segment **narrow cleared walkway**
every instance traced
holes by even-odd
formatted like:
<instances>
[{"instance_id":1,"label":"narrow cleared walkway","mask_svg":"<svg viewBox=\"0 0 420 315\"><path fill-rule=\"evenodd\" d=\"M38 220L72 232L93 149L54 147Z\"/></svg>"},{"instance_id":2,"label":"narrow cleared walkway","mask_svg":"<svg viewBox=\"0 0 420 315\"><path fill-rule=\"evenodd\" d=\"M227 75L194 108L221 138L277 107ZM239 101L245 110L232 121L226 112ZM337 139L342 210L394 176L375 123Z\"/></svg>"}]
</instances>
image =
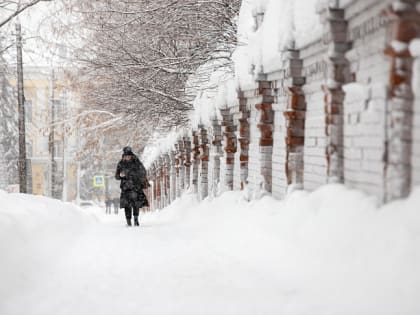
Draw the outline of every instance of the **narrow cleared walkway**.
<instances>
[{"instance_id":1,"label":"narrow cleared walkway","mask_svg":"<svg viewBox=\"0 0 420 315\"><path fill-rule=\"evenodd\" d=\"M272 275L248 261L227 247L221 248L194 227L170 222L162 222L152 217L147 217L142 219L140 228L133 227L129 228L123 225L124 219L122 215L103 217L102 221L91 226L68 242L61 244L57 251L48 253L42 262L43 268L27 279L27 283L18 293L2 303L7 315L27 314L25 315L159 314L275 314L274 301L279 301L279 288L273 287Z\"/></svg>"}]
</instances>

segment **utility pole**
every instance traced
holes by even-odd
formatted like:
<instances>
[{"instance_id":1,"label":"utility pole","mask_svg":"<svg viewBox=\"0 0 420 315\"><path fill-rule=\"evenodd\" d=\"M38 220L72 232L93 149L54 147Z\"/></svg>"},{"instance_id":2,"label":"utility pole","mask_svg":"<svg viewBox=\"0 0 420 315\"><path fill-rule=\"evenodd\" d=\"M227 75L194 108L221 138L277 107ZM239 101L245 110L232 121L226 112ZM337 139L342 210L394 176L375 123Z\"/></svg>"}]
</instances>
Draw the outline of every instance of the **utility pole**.
<instances>
[{"instance_id":1,"label":"utility pole","mask_svg":"<svg viewBox=\"0 0 420 315\"><path fill-rule=\"evenodd\" d=\"M80 160L81 142L81 131L80 129L81 127L78 121L77 126L77 150L78 154L77 159L77 190L76 201L77 205L80 205L80 194L81 182L80 184L81 178L81 164Z\"/></svg>"},{"instance_id":2,"label":"utility pole","mask_svg":"<svg viewBox=\"0 0 420 315\"><path fill-rule=\"evenodd\" d=\"M49 140L50 162L50 179L49 177L50 185L50 193L52 198L56 198L55 175L56 170L55 155L55 150L54 146L55 142L55 132L54 127L55 122L54 89L54 71L52 68L51 72L50 85L50 127Z\"/></svg>"},{"instance_id":3,"label":"utility pole","mask_svg":"<svg viewBox=\"0 0 420 315\"><path fill-rule=\"evenodd\" d=\"M76 200L76 204L79 205L80 205L80 181L81 173L80 175L81 169L80 161L78 159L77 164L77 184Z\"/></svg>"},{"instance_id":4,"label":"utility pole","mask_svg":"<svg viewBox=\"0 0 420 315\"><path fill-rule=\"evenodd\" d=\"M63 131L62 129L63 156L62 164L63 168L63 183L62 188L63 186L62 199L63 201L67 201L68 197L68 160L67 153L68 155L67 144L68 139L66 117L67 117L69 100L69 94L67 89L65 89L63 93L63 113L61 119L62 117L63 122L62 127Z\"/></svg>"},{"instance_id":5,"label":"utility pole","mask_svg":"<svg viewBox=\"0 0 420 315\"><path fill-rule=\"evenodd\" d=\"M22 44L21 27L20 22L17 22L15 26L16 28L16 34L17 56L17 78L18 100L18 119L19 141L19 156L18 163L19 183L19 187L20 193L27 193L26 163L26 159L25 118L25 110L24 105L25 99L24 95L23 74L22 48Z\"/></svg>"}]
</instances>

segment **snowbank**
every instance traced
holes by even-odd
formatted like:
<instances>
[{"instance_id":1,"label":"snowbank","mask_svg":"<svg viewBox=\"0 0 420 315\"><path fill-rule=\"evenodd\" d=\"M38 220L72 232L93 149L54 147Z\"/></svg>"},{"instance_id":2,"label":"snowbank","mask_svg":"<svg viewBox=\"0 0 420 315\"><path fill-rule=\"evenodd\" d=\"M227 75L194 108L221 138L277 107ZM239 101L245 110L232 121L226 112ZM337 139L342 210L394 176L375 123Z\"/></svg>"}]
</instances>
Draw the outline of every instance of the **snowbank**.
<instances>
[{"instance_id":1,"label":"snowbank","mask_svg":"<svg viewBox=\"0 0 420 315\"><path fill-rule=\"evenodd\" d=\"M327 185L312 193L295 191L285 200L279 201L268 196L248 202L242 192L227 192L219 197L199 202L194 194L187 193L162 211L141 215L141 228L125 228L123 214L108 216L98 213L99 223L89 214L71 205L41 197L0 193L0 248L2 255L0 262L0 313L11 315L25 314L34 315L94 314L111 315L116 311L122 314L300 314L316 315L335 314L393 314L416 315L420 313L420 302L417 295L420 289L420 188L416 189L408 199L394 202L380 208L375 207L376 199L340 185Z\"/></svg>"},{"instance_id":2,"label":"snowbank","mask_svg":"<svg viewBox=\"0 0 420 315\"><path fill-rule=\"evenodd\" d=\"M380 208L375 207L375 199L355 190L351 190L340 185L327 185L312 193L295 191L283 202L268 197L258 200L247 202L241 192L228 192L218 198L200 203L194 202L194 196L187 196L158 214L159 219L179 220L180 230L194 230L206 248L216 248L222 257L229 257L248 268L250 273L263 273L267 286L277 290L278 301L267 301L271 306L260 305L255 313L286 314L420 314L420 302L417 297L420 287L420 214L418 210L420 187L406 200L394 202ZM262 295L266 292L255 292Z\"/></svg>"},{"instance_id":3,"label":"snowbank","mask_svg":"<svg viewBox=\"0 0 420 315\"><path fill-rule=\"evenodd\" d=\"M52 253L57 254L65 250L71 240L77 237L88 224L96 221L95 217L72 204L44 197L21 194L10 194L0 190L0 251L1 255L0 268L0 298L6 294L19 290L21 285L36 272L46 268L43 262L48 261L48 256Z\"/></svg>"}]
</instances>

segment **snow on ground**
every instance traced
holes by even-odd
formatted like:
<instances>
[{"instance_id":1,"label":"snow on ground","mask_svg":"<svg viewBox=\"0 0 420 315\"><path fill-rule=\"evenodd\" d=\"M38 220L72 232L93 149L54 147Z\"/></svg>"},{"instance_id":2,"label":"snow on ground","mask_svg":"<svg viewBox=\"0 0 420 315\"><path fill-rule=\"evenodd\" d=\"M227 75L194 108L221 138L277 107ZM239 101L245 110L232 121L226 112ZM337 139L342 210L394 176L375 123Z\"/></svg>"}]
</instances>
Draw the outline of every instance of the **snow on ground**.
<instances>
[{"instance_id":1,"label":"snow on ground","mask_svg":"<svg viewBox=\"0 0 420 315\"><path fill-rule=\"evenodd\" d=\"M142 215L140 228L128 228L124 226L123 214L106 216L102 208L80 209L75 206L46 198L0 192L0 314L4 315L165 314L283 314L420 314L420 302L417 296L420 289L420 189L415 190L410 198L376 209L374 198L338 185L328 185L312 193L295 191L283 202L267 197L247 202L241 192L228 192L217 198L198 202L193 194L188 193L162 211Z\"/></svg>"}]
</instances>

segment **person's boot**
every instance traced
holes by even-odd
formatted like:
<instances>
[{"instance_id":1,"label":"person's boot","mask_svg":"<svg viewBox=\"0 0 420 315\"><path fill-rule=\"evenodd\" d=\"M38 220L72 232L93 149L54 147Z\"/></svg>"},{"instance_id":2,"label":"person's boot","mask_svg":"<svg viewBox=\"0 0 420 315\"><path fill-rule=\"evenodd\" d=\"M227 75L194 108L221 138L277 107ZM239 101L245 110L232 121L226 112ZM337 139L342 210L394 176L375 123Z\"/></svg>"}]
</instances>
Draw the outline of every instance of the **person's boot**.
<instances>
[{"instance_id":1,"label":"person's boot","mask_svg":"<svg viewBox=\"0 0 420 315\"><path fill-rule=\"evenodd\" d=\"M131 222L131 218L126 218L127 222L127 226L131 226L132 225Z\"/></svg>"},{"instance_id":2,"label":"person's boot","mask_svg":"<svg viewBox=\"0 0 420 315\"><path fill-rule=\"evenodd\" d=\"M138 217L134 217L134 224L135 226L139 226L139 224Z\"/></svg>"}]
</instances>

